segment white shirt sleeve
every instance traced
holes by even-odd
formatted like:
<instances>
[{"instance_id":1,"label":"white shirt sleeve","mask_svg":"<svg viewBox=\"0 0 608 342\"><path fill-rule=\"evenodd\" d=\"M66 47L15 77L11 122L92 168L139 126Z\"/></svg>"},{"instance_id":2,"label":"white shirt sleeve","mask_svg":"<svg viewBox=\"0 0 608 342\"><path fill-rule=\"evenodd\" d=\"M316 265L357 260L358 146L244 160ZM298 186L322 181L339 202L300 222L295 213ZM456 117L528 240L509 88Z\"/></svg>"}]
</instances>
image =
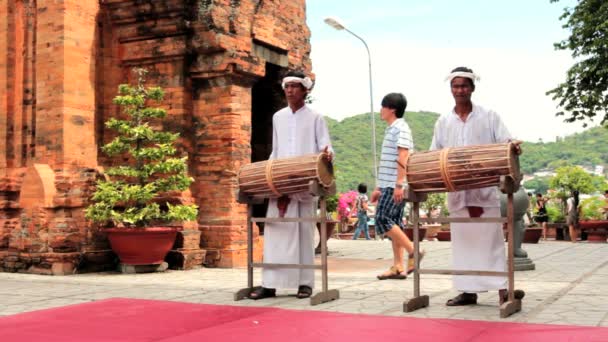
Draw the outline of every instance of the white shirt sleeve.
<instances>
[{"instance_id":1,"label":"white shirt sleeve","mask_svg":"<svg viewBox=\"0 0 608 342\"><path fill-rule=\"evenodd\" d=\"M273 123L273 130L272 145L272 149L271 153L268 160L272 160L277 158L278 150L278 145L277 147L278 142L277 127L277 115L275 114L272 121Z\"/></svg>"},{"instance_id":2,"label":"white shirt sleeve","mask_svg":"<svg viewBox=\"0 0 608 342\"><path fill-rule=\"evenodd\" d=\"M326 122L323 116L319 115L315 123L315 128L317 147L319 152L323 151L323 150L327 145L331 154L334 154L334 151L331 142L329 133Z\"/></svg>"},{"instance_id":3,"label":"white shirt sleeve","mask_svg":"<svg viewBox=\"0 0 608 342\"><path fill-rule=\"evenodd\" d=\"M439 139L439 132L441 129L441 117L436 121L435 125L431 144L429 150L437 150L443 148L443 147Z\"/></svg>"},{"instance_id":4,"label":"white shirt sleeve","mask_svg":"<svg viewBox=\"0 0 608 342\"><path fill-rule=\"evenodd\" d=\"M491 125L493 129L494 137L494 141L497 143L505 143L511 140L512 137L506 126L504 124L499 115L496 112L492 111L490 113L491 117L490 120L492 120Z\"/></svg>"},{"instance_id":5,"label":"white shirt sleeve","mask_svg":"<svg viewBox=\"0 0 608 342\"><path fill-rule=\"evenodd\" d=\"M403 148L410 150L414 149L413 148L413 141L411 133L411 131L405 124L399 132L397 146Z\"/></svg>"}]
</instances>

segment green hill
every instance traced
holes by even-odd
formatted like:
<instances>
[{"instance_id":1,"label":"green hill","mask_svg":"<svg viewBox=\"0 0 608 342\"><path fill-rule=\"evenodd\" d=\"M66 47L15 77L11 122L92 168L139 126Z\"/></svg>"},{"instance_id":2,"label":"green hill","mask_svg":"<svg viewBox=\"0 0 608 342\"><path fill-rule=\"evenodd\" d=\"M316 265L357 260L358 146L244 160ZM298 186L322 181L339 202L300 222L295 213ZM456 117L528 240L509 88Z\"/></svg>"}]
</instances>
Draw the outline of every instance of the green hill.
<instances>
[{"instance_id":1,"label":"green hill","mask_svg":"<svg viewBox=\"0 0 608 342\"><path fill-rule=\"evenodd\" d=\"M371 120L369 114L360 114L343 120L339 122L327 117L328 126L337 158L335 163L338 191L342 192L355 189L360 182L365 182L370 189L375 185L372 170L371 133ZM520 163L523 174L531 174L542 169L553 169L564 164L569 164L590 166L599 164L604 165L608 164L608 130L601 127L595 127L559 140L555 142L525 142L523 146L524 153L521 157ZM406 112L405 119L412 130L416 151L425 151L430 146L434 124L440 114L428 112ZM386 125L376 112L376 131L377 153L381 152L381 144Z\"/></svg>"},{"instance_id":2,"label":"green hill","mask_svg":"<svg viewBox=\"0 0 608 342\"><path fill-rule=\"evenodd\" d=\"M553 169L565 164L581 165L585 166L604 165L608 164L608 129L601 127L595 127L560 139L555 142L542 143L544 142L532 143L526 142L523 146L524 152L521 157L521 168L523 173L530 174L542 169Z\"/></svg>"},{"instance_id":3,"label":"green hill","mask_svg":"<svg viewBox=\"0 0 608 342\"><path fill-rule=\"evenodd\" d=\"M361 114L339 121L326 117L337 159L335 163L338 191L342 192L355 189L360 182L366 183L371 189L375 184L372 170L371 121L369 114ZM406 112L405 117L412 131L416 151L427 150L431 142L434 124L438 117L437 113L423 112ZM380 119L379 113L375 113L377 154L380 154L382 141L386 123Z\"/></svg>"}]
</instances>

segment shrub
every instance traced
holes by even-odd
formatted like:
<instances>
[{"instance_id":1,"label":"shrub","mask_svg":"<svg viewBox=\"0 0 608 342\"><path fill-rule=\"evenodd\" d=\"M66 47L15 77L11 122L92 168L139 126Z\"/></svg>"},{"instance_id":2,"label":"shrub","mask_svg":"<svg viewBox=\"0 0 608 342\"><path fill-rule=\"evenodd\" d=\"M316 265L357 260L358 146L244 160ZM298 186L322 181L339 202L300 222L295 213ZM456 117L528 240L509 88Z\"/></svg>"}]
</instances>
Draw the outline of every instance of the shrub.
<instances>
[{"instance_id":1,"label":"shrub","mask_svg":"<svg viewBox=\"0 0 608 342\"><path fill-rule=\"evenodd\" d=\"M584 200L580 203L582 211L581 216L581 220L599 220L603 219L603 208L605 205L605 199L598 197L591 197Z\"/></svg>"},{"instance_id":2,"label":"shrub","mask_svg":"<svg viewBox=\"0 0 608 342\"><path fill-rule=\"evenodd\" d=\"M134 86L123 84L119 86L119 95L114 98L114 103L122 107L127 119L110 118L105 126L117 132L117 137L103 147L102 151L109 156L126 156L131 162L127 165L107 168L108 180L99 180L91 204L86 210L86 217L92 221L117 227L145 227L152 223L196 220L198 208L194 205L172 205L168 202L160 203L159 197L171 191L185 191L194 180L187 176L187 157L179 157L174 144L180 133L163 132L158 125L154 125L155 120L165 118L166 112L163 108L147 107L147 102L154 101L159 103L163 100L164 92L160 87L144 87L146 69L134 69L138 83Z\"/></svg>"}]
</instances>

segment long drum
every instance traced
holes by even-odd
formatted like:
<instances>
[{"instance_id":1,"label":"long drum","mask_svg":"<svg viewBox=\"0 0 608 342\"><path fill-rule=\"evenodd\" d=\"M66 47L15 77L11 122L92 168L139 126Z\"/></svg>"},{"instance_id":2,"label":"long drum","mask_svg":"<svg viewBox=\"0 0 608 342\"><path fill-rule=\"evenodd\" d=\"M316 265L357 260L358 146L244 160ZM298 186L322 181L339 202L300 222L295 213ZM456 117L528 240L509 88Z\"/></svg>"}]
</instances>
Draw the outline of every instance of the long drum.
<instances>
[{"instance_id":1,"label":"long drum","mask_svg":"<svg viewBox=\"0 0 608 342\"><path fill-rule=\"evenodd\" d=\"M310 181L314 180L324 187L330 187L334 182L334 176L332 163L328 161L326 154L320 153L294 157L262 161L242 166L238 175L238 184L240 192L248 196L259 198L270 198L308 191Z\"/></svg>"},{"instance_id":2,"label":"long drum","mask_svg":"<svg viewBox=\"0 0 608 342\"><path fill-rule=\"evenodd\" d=\"M416 153L411 154L407 161L406 169L407 179L410 188L416 192L449 192L493 186L499 185L501 176L509 176L518 183L521 179L519 165L519 159L513 143L505 143L501 144L475 145L470 146L447 148L440 150Z\"/></svg>"}]
</instances>

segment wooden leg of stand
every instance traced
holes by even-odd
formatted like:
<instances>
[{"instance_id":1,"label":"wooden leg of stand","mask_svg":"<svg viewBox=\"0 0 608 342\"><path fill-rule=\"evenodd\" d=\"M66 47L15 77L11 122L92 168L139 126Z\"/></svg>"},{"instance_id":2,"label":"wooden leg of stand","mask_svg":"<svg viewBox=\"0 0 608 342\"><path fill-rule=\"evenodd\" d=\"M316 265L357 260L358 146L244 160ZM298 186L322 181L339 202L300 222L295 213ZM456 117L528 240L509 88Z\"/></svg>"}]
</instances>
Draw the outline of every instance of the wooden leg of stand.
<instances>
[{"instance_id":1,"label":"wooden leg of stand","mask_svg":"<svg viewBox=\"0 0 608 342\"><path fill-rule=\"evenodd\" d=\"M252 220L253 212L253 205L249 204L248 206L247 223L247 287L238 291L234 295L234 300L236 301L244 299L248 297L251 292L256 289L253 286L253 224Z\"/></svg>"},{"instance_id":2,"label":"wooden leg of stand","mask_svg":"<svg viewBox=\"0 0 608 342\"><path fill-rule=\"evenodd\" d=\"M511 191L507 196L507 227L509 239L508 244L508 250L507 254L508 258L508 300L500 306L500 317L505 318L517 312L521 311L521 300L516 300L514 297L514 239L512 238L514 233L514 217L513 198L513 194Z\"/></svg>"},{"instance_id":3,"label":"wooden leg of stand","mask_svg":"<svg viewBox=\"0 0 608 342\"><path fill-rule=\"evenodd\" d=\"M429 296L420 296L420 279L419 266L420 258L419 243L420 245L419 236L419 202L415 201L413 204L412 214L411 214L414 233L414 262L415 266L414 275L414 297L408 300L403 303L403 312L411 312L429 306Z\"/></svg>"},{"instance_id":4,"label":"wooden leg of stand","mask_svg":"<svg viewBox=\"0 0 608 342\"><path fill-rule=\"evenodd\" d=\"M328 277L327 254L327 234L326 227L327 223L326 206L326 201L325 197L321 197L320 202L320 221L321 253L321 261L322 283L322 291L316 294L310 298L310 305L317 305L334 300L339 299L339 290L328 290Z\"/></svg>"}]
</instances>

